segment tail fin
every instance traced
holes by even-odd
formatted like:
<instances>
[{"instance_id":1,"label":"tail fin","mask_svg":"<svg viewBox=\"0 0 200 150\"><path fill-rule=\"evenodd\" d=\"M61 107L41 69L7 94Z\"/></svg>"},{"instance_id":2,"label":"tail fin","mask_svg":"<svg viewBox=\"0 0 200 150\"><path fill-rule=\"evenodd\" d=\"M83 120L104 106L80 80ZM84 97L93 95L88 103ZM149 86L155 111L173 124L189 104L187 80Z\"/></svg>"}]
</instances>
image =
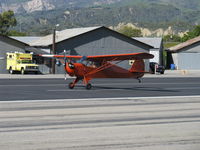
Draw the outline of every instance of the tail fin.
<instances>
[{"instance_id":1,"label":"tail fin","mask_svg":"<svg viewBox=\"0 0 200 150\"><path fill-rule=\"evenodd\" d=\"M136 72L140 73L141 71L141 73L145 72L145 67L144 60L142 59L140 60L135 60L132 66L129 71L132 72Z\"/></svg>"}]
</instances>

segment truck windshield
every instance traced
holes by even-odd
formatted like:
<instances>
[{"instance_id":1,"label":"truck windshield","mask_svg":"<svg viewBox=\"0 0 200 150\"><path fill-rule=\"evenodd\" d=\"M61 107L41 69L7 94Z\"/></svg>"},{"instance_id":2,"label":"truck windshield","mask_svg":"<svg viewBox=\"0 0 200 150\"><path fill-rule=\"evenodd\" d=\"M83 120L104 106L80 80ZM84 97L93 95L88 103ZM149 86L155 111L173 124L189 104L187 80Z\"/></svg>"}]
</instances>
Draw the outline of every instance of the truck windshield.
<instances>
[{"instance_id":1,"label":"truck windshield","mask_svg":"<svg viewBox=\"0 0 200 150\"><path fill-rule=\"evenodd\" d=\"M26 64L24 63L28 64L31 64L32 62L32 60L18 60L18 63Z\"/></svg>"}]
</instances>

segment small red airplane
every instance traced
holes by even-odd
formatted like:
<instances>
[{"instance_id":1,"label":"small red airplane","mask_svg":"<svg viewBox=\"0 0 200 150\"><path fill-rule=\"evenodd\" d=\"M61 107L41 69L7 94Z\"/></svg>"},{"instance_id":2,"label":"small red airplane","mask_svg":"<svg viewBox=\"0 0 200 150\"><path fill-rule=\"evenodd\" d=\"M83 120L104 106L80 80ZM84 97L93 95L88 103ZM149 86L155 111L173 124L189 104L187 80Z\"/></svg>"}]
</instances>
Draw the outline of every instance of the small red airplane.
<instances>
[{"instance_id":1,"label":"small red airplane","mask_svg":"<svg viewBox=\"0 0 200 150\"><path fill-rule=\"evenodd\" d=\"M144 73L148 73L146 72L145 71L145 66L143 58L144 59L150 59L154 57L154 56L148 53L132 53L128 54L117 54L107 55L87 56L83 56L61 55L41 55L39 56L46 57L51 57L64 60L64 64L66 73L70 76L72 77L76 77L76 78L73 82L69 83L69 89L73 89L78 81L81 79L86 86L86 89L91 89L92 85L88 82L92 79L97 78L134 78L141 82L140 78L143 77ZM125 60L134 60L134 62L129 70L123 68L115 65Z\"/></svg>"}]
</instances>

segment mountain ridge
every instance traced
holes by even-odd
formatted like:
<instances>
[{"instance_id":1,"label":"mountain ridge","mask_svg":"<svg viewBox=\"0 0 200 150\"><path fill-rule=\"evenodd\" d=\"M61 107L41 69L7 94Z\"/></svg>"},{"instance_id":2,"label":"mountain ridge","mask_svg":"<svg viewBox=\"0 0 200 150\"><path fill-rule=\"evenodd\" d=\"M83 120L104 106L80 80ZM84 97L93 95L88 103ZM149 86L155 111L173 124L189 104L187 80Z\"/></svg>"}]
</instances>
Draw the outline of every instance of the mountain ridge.
<instances>
[{"instance_id":1,"label":"mountain ridge","mask_svg":"<svg viewBox=\"0 0 200 150\"><path fill-rule=\"evenodd\" d=\"M200 10L200 1L198 0L189 0L191 1L185 0L133 0L135 1L129 0L59 0L59 2L56 0L1 0L0 3L0 12L2 12L10 9L14 11L16 13L22 13L26 12L27 13L31 13L35 11L44 11L49 10L58 9L64 6L66 8L76 8L100 6L108 6L115 7L133 5L137 5L144 4L148 5L152 3L161 4L172 5L180 9L185 10L183 9L192 10Z\"/></svg>"},{"instance_id":2,"label":"mountain ridge","mask_svg":"<svg viewBox=\"0 0 200 150\"><path fill-rule=\"evenodd\" d=\"M59 4L57 0L1 0L0 11L2 11L1 7L5 9L7 8L2 6L6 5L9 7L7 9L15 6L16 15L18 22L18 26L14 29L25 32L29 34L46 34L50 33L54 25L59 23L60 25L59 29L61 30L67 28L79 27L94 26L98 26L103 25L108 27L112 26L113 28L119 24L132 24L137 27L143 29L149 29L153 33L157 30L165 32L165 31L169 31L168 28L172 28L171 34L176 33L184 32L190 29L195 25L200 23L200 0L192 0L189 2L186 0L121 0L59 0ZM1 3L5 1L8 3Z\"/></svg>"}]
</instances>

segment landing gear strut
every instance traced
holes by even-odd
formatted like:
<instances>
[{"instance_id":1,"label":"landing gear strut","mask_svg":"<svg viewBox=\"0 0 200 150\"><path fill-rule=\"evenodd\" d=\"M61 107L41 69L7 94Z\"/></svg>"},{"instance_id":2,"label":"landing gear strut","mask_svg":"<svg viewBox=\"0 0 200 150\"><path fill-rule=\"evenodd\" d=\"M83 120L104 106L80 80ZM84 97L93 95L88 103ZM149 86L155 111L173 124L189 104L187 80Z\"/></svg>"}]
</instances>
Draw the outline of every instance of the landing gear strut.
<instances>
[{"instance_id":1,"label":"landing gear strut","mask_svg":"<svg viewBox=\"0 0 200 150\"><path fill-rule=\"evenodd\" d=\"M89 80L85 78L86 79L79 78L77 77L74 81L68 84L69 89L73 89L78 81L81 80L83 80L83 82L86 86L84 87L88 90L90 90L92 87L93 86L89 83L88 82Z\"/></svg>"},{"instance_id":2,"label":"landing gear strut","mask_svg":"<svg viewBox=\"0 0 200 150\"><path fill-rule=\"evenodd\" d=\"M141 79L139 78L137 78L139 83L141 83Z\"/></svg>"},{"instance_id":3,"label":"landing gear strut","mask_svg":"<svg viewBox=\"0 0 200 150\"><path fill-rule=\"evenodd\" d=\"M69 89L73 89L74 88L76 83L81 79L77 78L74 80L75 81L68 84Z\"/></svg>"}]
</instances>

